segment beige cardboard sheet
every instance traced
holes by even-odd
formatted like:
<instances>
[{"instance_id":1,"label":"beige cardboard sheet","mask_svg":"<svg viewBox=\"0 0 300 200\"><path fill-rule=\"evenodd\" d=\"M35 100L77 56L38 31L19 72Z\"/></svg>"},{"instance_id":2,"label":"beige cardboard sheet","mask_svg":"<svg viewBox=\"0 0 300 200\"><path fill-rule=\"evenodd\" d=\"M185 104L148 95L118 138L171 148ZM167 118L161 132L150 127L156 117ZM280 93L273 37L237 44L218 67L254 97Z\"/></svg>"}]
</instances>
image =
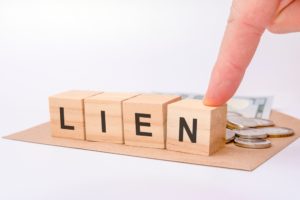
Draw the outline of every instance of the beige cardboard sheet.
<instances>
[{"instance_id":1,"label":"beige cardboard sheet","mask_svg":"<svg viewBox=\"0 0 300 200\"><path fill-rule=\"evenodd\" d=\"M275 123L278 126L293 128L296 134L292 137L280 138L271 138L272 143L272 147L267 149L247 149L238 147L231 143L225 146L222 150L211 156L203 156L183 153L159 149L145 148L129 146L117 144L84 141L51 137L50 127L49 123L42 124L32 128L13 134L3 137L8 139L57 146L66 147L103 152L140 157L163 160L178 162L211 166L243 170L252 171L298 138L300 134L300 120L276 111L272 111L271 118Z\"/></svg>"}]
</instances>

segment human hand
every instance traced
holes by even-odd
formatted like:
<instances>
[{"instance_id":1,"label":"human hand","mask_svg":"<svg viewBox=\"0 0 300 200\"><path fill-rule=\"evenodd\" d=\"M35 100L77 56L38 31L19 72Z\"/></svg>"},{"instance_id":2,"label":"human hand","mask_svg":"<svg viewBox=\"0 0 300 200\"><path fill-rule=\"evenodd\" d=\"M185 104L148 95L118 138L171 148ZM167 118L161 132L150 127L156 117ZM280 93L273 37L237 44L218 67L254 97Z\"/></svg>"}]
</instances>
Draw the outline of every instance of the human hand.
<instances>
[{"instance_id":1,"label":"human hand","mask_svg":"<svg viewBox=\"0 0 300 200\"><path fill-rule=\"evenodd\" d=\"M211 106L218 106L223 104L232 97L236 91L253 56L259 43L261 37L266 29L273 33L281 33L296 32L300 31L300 0L233 0L231 11L219 54L211 75L209 86L204 99L204 104Z\"/></svg>"}]
</instances>

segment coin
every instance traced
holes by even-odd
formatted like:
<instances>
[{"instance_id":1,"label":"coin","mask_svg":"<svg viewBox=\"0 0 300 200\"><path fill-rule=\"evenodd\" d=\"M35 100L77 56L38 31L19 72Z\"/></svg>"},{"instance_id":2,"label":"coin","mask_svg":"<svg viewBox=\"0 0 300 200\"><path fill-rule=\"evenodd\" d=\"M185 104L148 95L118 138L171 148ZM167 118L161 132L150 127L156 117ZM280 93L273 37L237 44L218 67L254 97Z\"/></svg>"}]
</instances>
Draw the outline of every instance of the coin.
<instances>
[{"instance_id":1,"label":"coin","mask_svg":"<svg viewBox=\"0 0 300 200\"><path fill-rule=\"evenodd\" d=\"M249 118L253 120L257 123L256 127L265 127L274 126L274 122L270 120L266 119L256 118Z\"/></svg>"},{"instance_id":2,"label":"coin","mask_svg":"<svg viewBox=\"0 0 300 200\"><path fill-rule=\"evenodd\" d=\"M226 129L226 144L229 143L233 141L235 137L235 132L229 129Z\"/></svg>"},{"instance_id":3,"label":"coin","mask_svg":"<svg viewBox=\"0 0 300 200\"><path fill-rule=\"evenodd\" d=\"M239 116L227 116L227 124L228 128L233 129L242 129L260 127L273 126L274 124L271 120L255 118L247 118Z\"/></svg>"},{"instance_id":4,"label":"coin","mask_svg":"<svg viewBox=\"0 0 300 200\"><path fill-rule=\"evenodd\" d=\"M227 117L234 116L241 116L241 117L243 116L239 113L235 112L227 112Z\"/></svg>"},{"instance_id":5,"label":"coin","mask_svg":"<svg viewBox=\"0 0 300 200\"><path fill-rule=\"evenodd\" d=\"M258 149L268 148L271 147L271 142L269 140L265 139L241 139L243 138L236 137L234 141L236 146L247 148Z\"/></svg>"},{"instance_id":6,"label":"coin","mask_svg":"<svg viewBox=\"0 0 300 200\"><path fill-rule=\"evenodd\" d=\"M294 135L294 131L292 129L283 127L265 127L263 128L259 128L258 130L260 129L266 133L269 137L285 137Z\"/></svg>"},{"instance_id":7,"label":"coin","mask_svg":"<svg viewBox=\"0 0 300 200\"><path fill-rule=\"evenodd\" d=\"M236 130L236 136L244 139L264 139L268 137L268 136L265 130L261 129L249 128L250 129Z\"/></svg>"},{"instance_id":8,"label":"coin","mask_svg":"<svg viewBox=\"0 0 300 200\"><path fill-rule=\"evenodd\" d=\"M226 128L231 130L240 129L239 127L233 124L227 122Z\"/></svg>"}]
</instances>

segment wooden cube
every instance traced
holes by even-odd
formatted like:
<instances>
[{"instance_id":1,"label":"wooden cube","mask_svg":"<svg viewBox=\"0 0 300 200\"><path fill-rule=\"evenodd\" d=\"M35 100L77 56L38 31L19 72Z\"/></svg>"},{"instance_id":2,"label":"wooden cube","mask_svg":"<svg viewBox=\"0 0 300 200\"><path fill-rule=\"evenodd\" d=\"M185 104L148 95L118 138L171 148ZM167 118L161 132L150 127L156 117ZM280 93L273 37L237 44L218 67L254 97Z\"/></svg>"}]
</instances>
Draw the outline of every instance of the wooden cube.
<instances>
[{"instance_id":1,"label":"wooden cube","mask_svg":"<svg viewBox=\"0 0 300 200\"><path fill-rule=\"evenodd\" d=\"M85 99L85 111L86 133L86 139L90 141L96 141L116 143L122 144L124 143L123 130L123 101L129 99L138 95L138 93L112 93L106 92Z\"/></svg>"},{"instance_id":2,"label":"wooden cube","mask_svg":"<svg viewBox=\"0 0 300 200\"><path fill-rule=\"evenodd\" d=\"M90 91L79 91L73 90L75 91L69 91L55 95L49 97L49 102L50 116L52 135L56 137L60 137L78 139L85 140L85 135L84 104L84 99L91 96L98 94L100 92Z\"/></svg>"},{"instance_id":3,"label":"wooden cube","mask_svg":"<svg viewBox=\"0 0 300 200\"><path fill-rule=\"evenodd\" d=\"M156 148L165 148L166 130L167 104L180 100L181 96L168 95L142 94L138 96L125 101L124 100L123 107L123 116L124 130L125 144L128 145Z\"/></svg>"},{"instance_id":4,"label":"wooden cube","mask_svg":"<svg viewBox=\"0 0 300 200\"><path fill-rule=\"evenodd\" d=\"M211 155L217 151L225 145L226 123L226 119L227 107L226 105L219 107L210 107L203 105L202 100L190 99L185 99L168 105L167 135L167 140L166 144L168 150L178 151L183 152L195 154L206 155Z\"/></svg>"}]
</instances>

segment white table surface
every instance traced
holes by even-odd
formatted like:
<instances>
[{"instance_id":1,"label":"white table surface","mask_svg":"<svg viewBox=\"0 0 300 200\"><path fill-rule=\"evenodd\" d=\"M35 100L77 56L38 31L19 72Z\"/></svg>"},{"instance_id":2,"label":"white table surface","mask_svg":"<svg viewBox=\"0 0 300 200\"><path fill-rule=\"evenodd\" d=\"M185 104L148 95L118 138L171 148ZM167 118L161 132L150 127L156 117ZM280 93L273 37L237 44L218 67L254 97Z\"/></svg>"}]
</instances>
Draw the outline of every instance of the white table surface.
<instances>
[{"instance_id":1,"label":"white table surface","mask_svg":"<svg viewBox=\"0 0 300 200\"><path fill-rule=\"evenodd\" d=\"M44 122L49 119L47 97L52 94L71 89L95 89L103 91L165 91L170 92L183 91L189 93L204 93L209 79L209 74L216 57L229 10L230 0L199 1L195 0L180 1L168 0L113 1L73 0L50 1L44 0L0 0L0 136L6 135ZM300 199L300 139L293 143L254 171L249 172L139 158L20 142L0 139L0 200L26 199L30 200L103 199L256 199ZM300 34L276 35L265 33L257 53L237 94L250 96L271 95L275 97L274 108L300 118L299 68Z\"/></svg>"}]
</instances>

